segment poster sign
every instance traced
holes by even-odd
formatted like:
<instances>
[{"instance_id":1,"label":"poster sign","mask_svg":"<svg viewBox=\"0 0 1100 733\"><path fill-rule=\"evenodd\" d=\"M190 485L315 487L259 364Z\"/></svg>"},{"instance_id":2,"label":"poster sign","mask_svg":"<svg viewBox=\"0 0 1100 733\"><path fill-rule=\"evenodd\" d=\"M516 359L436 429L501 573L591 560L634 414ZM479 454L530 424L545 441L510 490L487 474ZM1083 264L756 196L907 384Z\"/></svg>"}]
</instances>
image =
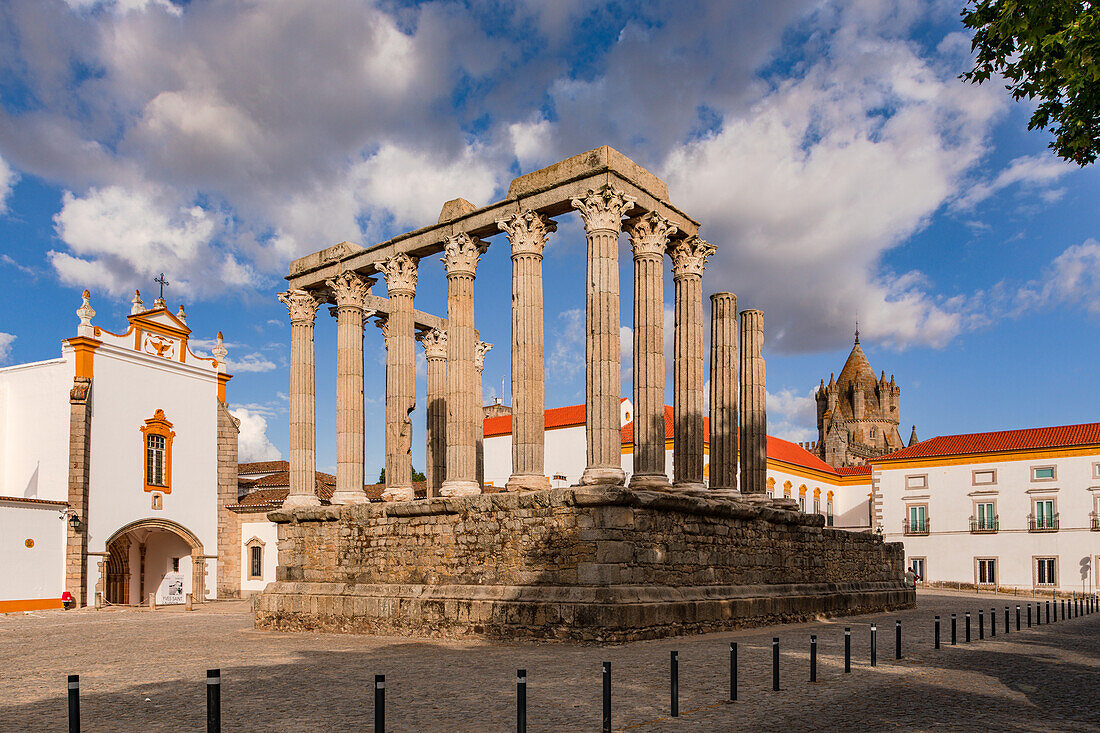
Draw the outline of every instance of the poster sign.
<instances>
[{"instance_id":1,"label":"poster sign","mask_svg":"<svg viewBox=\"0 0 1100 733\"><path fill-rule=\"evenodd\" d=\"M161 586L161 597L157 602L163 605L182 604L185 602L184 593L184 584L183 575L178 572L169 572L165 576Z\"/></svg>"}]
</instances>

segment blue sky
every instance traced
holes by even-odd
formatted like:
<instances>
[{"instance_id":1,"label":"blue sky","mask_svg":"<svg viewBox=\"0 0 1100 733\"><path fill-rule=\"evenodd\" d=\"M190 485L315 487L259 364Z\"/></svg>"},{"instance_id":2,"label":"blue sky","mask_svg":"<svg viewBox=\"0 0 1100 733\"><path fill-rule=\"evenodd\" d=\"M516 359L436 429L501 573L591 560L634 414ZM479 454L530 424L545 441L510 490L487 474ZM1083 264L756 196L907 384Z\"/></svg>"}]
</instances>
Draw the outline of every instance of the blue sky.
<instances>
[{"instance_id":1,"label":"blue sky","mask_svg":"<svg viewBox=\"0 0 1100 733\"><path fill-rule=\"evenodd\" d=\"M514 176L606 143L667 180L673 202L704 223L700 234L719 248L704 277L705 291L730 290L766 314L770 429L793 440L814 439L812 387L844 364L856 318L873 367L898 376L904 437L914 422L921 436L1097 420L1100 295L1100 173L1060 162L1047 150L1048 134L1025 130L1031 107L1013 102L996 82L977 88L957 79L971 58L956 2L659 2L375 3L346 0L179 3L162 0L6 0L0 4L0 271L8 296L0 300L0 365L52 358L75 329L80 290L91 288L99 326L121 328L135 287L151 301L156 273L167 273L169 305L185 303L199 347L223 330L234 366L229 401L242 421L242 458L286 456L288 317L275 298L290 260L345 239L367 245L434 221L444 200L460 196L480 205L501 199ZM553 406L583 401L584 239L577 216L565 216L546 250L547 404ZM501 235L481 261L476 286L478 327L494 348L485 361L485 401L498 396L509 369L510 258ZM318 465L334 466L335 322L318 318ZM382 466L383 357L379 331L366 338L368 476ZM445 278L439 261L422 261L416 307L445 314ZM630 257L623 238L624 395L629 395ZM418 412L413 464L423 469L423 415Z\"/></svg>"}]
</instances>

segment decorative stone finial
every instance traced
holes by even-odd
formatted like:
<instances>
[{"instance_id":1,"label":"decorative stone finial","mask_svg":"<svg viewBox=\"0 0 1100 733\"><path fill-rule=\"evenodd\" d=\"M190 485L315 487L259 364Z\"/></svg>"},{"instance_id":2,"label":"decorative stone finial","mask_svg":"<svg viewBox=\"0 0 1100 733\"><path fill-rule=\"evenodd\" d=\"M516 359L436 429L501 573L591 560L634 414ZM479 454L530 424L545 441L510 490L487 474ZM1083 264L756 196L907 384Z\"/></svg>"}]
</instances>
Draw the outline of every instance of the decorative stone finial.
<instances>
[{"instance_id":1,"label":"decorative stone finial","mask_svg":"<svg viewBox=\"0 0 1100 733\"><path fill-rule=\"evenodd\" d=\"M612 230L617 232L621 230L623 215L634 207L636 199L608 185L604 185L598 189L589 189L586 195L571 199L571 205L580 211L587 232L602 230Z\"/></svg>"},{"instance_id":2,"label":"decorative stone finial","mask_svg":"<svg viewBox=\"0 0 1100 733\"><path fill-rule=\"evenodd\" d=\"M418 258L412 257L404 253L401 253L375 264L378 270L385 278L388 292L391 296L398 293L409 294L414 294L416 289L418 274Z\"/></svg>"},{"instance_id":3,"label":"decorative stone finial","mask_svg":"<svg viewBox=\"0 0 1100 733\"><path fill-rule=\"evenodd\" d=\"M444 247L444 256L440 259L444 264L448 277L455 275L464 275L475 276L480 255L484 252L486 245L480 240L464 232L447 237Z\"/></svg>"},{"instance_id":4,"label":"decorative stone finial","mask_svg":"<svg viewBox=\"0 0 1100 733\"><path fill-rule=\"evenodd\" d=\"M212 354L219 363L219 367L225 361L228 351L223 342L223 335L220 330L217 334L215 345L212 350Z\"/></svg>"},{"instance_id":5,"label":"decorative stone finial","mask_svg":"<svg viewBox=\"0 0 1100 733\"><path fill-rule=\"evenodd\" d=\"M76 313L80 320L78 328L78 335L90 337L94 337L94 330L91 323L92 318L97 314L90 304L90 291L86 288L82 294L82 305L77 309Z\"/></svg>"},{"instance_id":6,"label":"decorative stone finial","mask_svg":"<svg viewBox=\"0 0 1100 733\"><path fill-rule=\"evenodd\" d=\"M184 305L180 304L178 308L177 314L177 318L186 326L186 315Z\"/></svg>"},{"instance_id":7,"label":"decorative stone finial","mask_svg":"<svg viewBox=\"0 0 1100 733\"><path fill-rule=\"evenodd\" d=\"M546 216L532 210L528 209L517 213L507 219L497 220L497 226L507 234L512 248L512 255L536 255L541 256L547 241L549 233L556 231L558 225Z\"/></svg>"},{"instance_id":8,"label":"decorative stone finial","mask_svg":"<svg viewBox=\"0 0 1100 733\"><path fill-rule=\"evenodd\" d=\"M139 290L135 289L134 296L132 300L131 315L139 314L145 310Z\"/></svg>"},{"instance_id":9,"label":"decorative stone finial","mask_svg":"<svg viewBox=\"0 0 1100 733\"><path fill-rule=\"evenodd\" d=\"M492 348L493 344L478 340L475 344L475 367L479 373L482 371L484 366L484 361L486 353Z\"/></svg>"},{"instance_id":10,"label":"decorative stone finial","mask_svg":"<svg viewBox=\"0 0 1100 733\"><path fill-rule=\"evenodd\" d=\"M691 236L674 245L669 251L673 264L673 273L675 278L691 275L701 276L709 257L715 253L716 247L696 236Z\"/></svg>"}]
</instances>

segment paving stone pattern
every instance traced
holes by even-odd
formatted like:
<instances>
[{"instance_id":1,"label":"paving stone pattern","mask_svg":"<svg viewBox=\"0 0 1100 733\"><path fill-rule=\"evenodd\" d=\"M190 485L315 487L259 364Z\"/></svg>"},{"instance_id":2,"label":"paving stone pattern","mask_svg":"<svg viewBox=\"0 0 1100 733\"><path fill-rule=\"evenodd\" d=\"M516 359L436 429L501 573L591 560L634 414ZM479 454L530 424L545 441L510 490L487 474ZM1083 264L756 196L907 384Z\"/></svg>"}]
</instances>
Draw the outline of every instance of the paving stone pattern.
<instances>
[{"instance_id":1,"label":"paving stone pattern","mask_svg":"<svg viewBox=\"0 0 1100 733\"><path fill-rule=\"evenodd\" d=\"M916 609L893 613L610 646L409 639L254 631L246 603L232 601L208 604L190 614L178 608L47 611L0 617L0 731L65 730L65 674L81 674L83 731L204 730L206 668L222 668L223 731L371 731L374 673L386 673L388 731L515 731L515 670L528 669L529 731L599 731L601 723L601 661L613 662L615 731L986 730L1021 731L1100 731L1100 613L1004 635L1003 606L1027 602L1026 597L920 592ZM680 719L668 719L668 652L676 649L680 659ZM728 650L731 640L739 643L740 703L724 704L728 691ZM997 638L977 642L976 610L998 607ZM782 691L771 691L771 637L781 638ZM808 683L808 643L811 632L819 638L818 684ZM853 631L853 671L842 675L843 627ZM903 621L905 659L894 661L893 636L895 618ZM869 667L869 624L879 624L878 668ZM962 644L962 612L975 611L973 643ZM932 650L932 616L942 615L944 649ZM950 612L959 613L959 646L948 647Z\"/></svg>"}]
</instances>

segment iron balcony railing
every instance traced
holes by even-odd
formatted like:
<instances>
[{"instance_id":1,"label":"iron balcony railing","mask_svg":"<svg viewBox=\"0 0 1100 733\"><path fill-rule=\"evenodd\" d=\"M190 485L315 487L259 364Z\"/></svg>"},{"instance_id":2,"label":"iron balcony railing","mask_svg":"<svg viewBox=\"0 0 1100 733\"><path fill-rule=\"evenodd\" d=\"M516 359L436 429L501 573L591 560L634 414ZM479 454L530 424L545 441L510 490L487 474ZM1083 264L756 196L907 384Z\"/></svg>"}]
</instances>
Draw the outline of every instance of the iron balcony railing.
<instances>
[{"instance_id":1,"label":"iron balcony railing","mask_svg":"<svg viewBox=\"0 0 1100 733\"><path fill-rule=\"evenodd\" d=\"M912 522L908 519L903 519L903 531L905 535L929 535L929 521L926 517L926 519L914 522Z\"/></svg>"},{"instance_id":2,"label":"iron balcony railing","mask_svg":"<svg viewBox=\"0 0 1100 733\"><path fill-rule=\"evenodd\" d=\"M1045 515L1037 517L1033 514L1028 514L1028 526L1030 532L1047 532L1058 531L1059 527L1059 514L1055 513L1053 516Z\"/></svg>"},{"instance_id":3,"label":"iron balcony railing","mask_svg":"<svg viewBox=\"0 0 1100 733\"><path fill-rule=\"evenodd\" d=\"M996 533L999 529L999 516L995 515L991 517L982 517L976 518L972 516L970 519L970 532L975 534L980 533Z\"/></svg>"}]
</instances>

